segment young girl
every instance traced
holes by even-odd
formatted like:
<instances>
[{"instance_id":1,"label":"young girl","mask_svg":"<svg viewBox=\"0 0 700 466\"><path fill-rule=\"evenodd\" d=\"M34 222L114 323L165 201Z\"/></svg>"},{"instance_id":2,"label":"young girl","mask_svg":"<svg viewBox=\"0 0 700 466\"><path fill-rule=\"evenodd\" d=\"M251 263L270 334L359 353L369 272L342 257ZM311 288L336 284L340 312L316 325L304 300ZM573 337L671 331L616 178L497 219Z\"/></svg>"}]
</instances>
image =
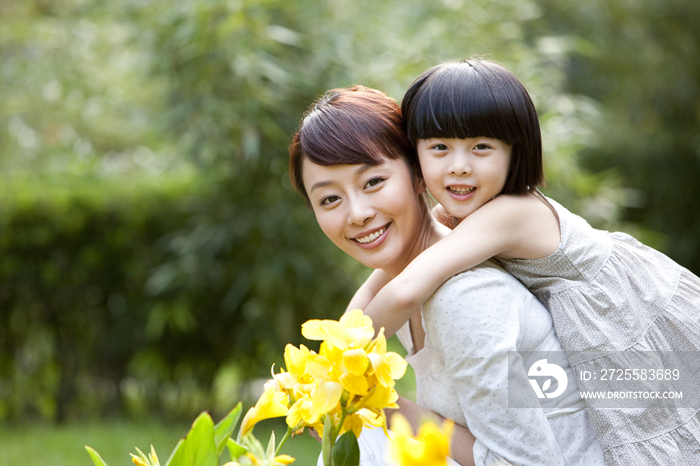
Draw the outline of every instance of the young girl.
<instances>
[{"instance_id":1,"label":"young girl","mask_svg":"<svg viewBox=\"0 0 700 466\"><path fill-rule=\"evenodd\" d=\"M578 377L580 389L614 390L617 385L600 385L603 368L645 369L629 361L648 361L647 355L663 352L700 351L700 279L662 254L621 233L611 233L593 229L582 219L536 190L543 181L540 128L535 108L524 86L512 74L496 63L478 60L441 64L420 75L408 90L401 105L410 141L415 145L427 188L453 221L454 231L418 256L393 281L376 271L352 300L350 307L363 307L378 328L383 326L390 335L448 278L493 257L531 290L550 312L562 346L577 374L598 374L587 382ZM626 408L611 403L603 410L587 400L589 413L608 465L697 464L700 460L700 407L674 403Z\"/></svg>"}]
</instances>

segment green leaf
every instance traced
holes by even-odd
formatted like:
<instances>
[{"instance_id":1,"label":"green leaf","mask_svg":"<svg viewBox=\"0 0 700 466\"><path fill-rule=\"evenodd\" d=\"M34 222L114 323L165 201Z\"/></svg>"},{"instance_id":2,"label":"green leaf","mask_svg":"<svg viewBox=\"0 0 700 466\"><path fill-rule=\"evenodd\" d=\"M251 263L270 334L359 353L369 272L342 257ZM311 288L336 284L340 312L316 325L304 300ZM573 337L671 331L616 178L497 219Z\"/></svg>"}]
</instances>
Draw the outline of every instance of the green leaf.
<instances>
[{"instance_id":1,"label":"green leaf","mask_svg":"<svg viewBox=\"0 0 700 466\"><path fill-rule=\"evenodd\" d=\"M87 450L95 465L96 466L108 466L101 457L95 450L88 446L85 446L86 451Z\"/></svg>"},{"instance_id":2,"label":"green leaf","mask_svg":"<svg viewBox=\"0 0 700 466\"><path fill-rule=\"evenodd\" d=\"M169 466L174 459L179 453L183 446L185 441L185 439L180 439L171 453L169 459L166 461L165 466Z\"/></svg>"},{"instance_id":3,"label":"green leaf","mask_svg":"<svg viewBox=\"0 0 700 466\"><path fill-rule=\"evenodd\" d=\"M240 417L242 408L242 404L239 402L235 408L222 420L215 426L215 440L217 451L217 458L221 455L227 444L227 441L230 437Z\"/></svg>"},{"instance_id":4,"label":"green leaf","mask_svg":"<svg viewBox=\"0 0 700 466\"><path fill-rule=\"evenodd\" d=\"M348 431L339 438L332 452L333 466L359 466L360 456L359 446L354 432Z\"/></svg>"},{"instance_id":5,"label":"green leaf","mask_svg":"<svg viewBox=\"0 0 700 466\"><path fill-rule=\"evenodd\" d=\"M198 416L185 439L178 444L165 466L218 466L213 420L205 411Z\"/></svg>"},{"instance_id":6,"label":"green leaf","mask_svg":"<svg viewBox=\"0 0 700 466\"><path fill-rule=\"evenodd\" d=\"M244 455L247 451L247 449L237 443L230 437L227 442L227 446L231 457L231 461L237 461L240 456Z\"/></svg>"}]
</instances>

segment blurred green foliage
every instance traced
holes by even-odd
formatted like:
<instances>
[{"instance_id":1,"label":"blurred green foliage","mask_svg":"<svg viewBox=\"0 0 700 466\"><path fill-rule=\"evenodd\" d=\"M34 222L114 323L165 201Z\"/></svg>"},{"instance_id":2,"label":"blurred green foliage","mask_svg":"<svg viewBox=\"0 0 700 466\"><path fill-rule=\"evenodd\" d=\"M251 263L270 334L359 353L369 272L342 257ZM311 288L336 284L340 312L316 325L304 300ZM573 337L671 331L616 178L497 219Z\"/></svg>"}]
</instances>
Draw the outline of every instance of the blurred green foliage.
<instances>
[{"instance_id":1,"label":"blurred green foliage","mask_svg":"<svg viewBox=\"0 0 700 466\"><path fill-rule=\"evenodd\" d=\"M267 375L271 363L280 363L285 342L299 344L300 323L312 317L337 316L366 272L325 239L287 179L287 146L309 103L326 89L358 83L380 88L398 100L417 74L438 62L486 54L507 66L528 86L542 119L549 194L587 217L596 227L628 230L696 271L700 270L698 197L700 113L697 22L700 4L679 0L663 3L639 0L617 4L563 0L381 0L187 0L28 0L0 2L0 315L0 419L36 418L62 420L110 412L154 412L188 419L203 409L230 410L233 401L246 397L247 380Z\"/></svg>"},{"instance_id":2,"label":"blurred green foliage","mask_svg":"<svg viewBox=\"0 0 700 466\"><path fill-rule=\"evenodd\" d=\"M596 1L582 3L542 0L544 15L533 25L539 33L546 31L558 40L558 47L567 56L562 62L566 75L564 86L569 92L593 98L603 110L595 123L595 141L582 148L579 157L584 167L594 172L615 169L625 190L619 192L620 220L648 229L646 233L634 228L642 241L653 244L696 273L700 273L700 219L698 208L700 185L697 180L700 175L700 27L700 4L689 0L604 2Z\"/></svg>"}]
</instances>

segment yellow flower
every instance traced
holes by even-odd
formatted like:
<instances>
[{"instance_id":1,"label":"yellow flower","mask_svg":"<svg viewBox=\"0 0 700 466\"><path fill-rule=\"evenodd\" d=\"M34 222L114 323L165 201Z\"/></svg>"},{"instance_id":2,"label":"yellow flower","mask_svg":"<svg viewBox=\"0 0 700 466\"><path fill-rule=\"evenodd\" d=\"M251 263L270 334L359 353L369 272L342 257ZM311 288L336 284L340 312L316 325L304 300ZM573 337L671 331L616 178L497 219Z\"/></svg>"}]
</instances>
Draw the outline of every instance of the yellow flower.
<instances>
[{"instance_id":1,"label":"yellow flower","mask_svg":"<svg viewBox=\"0 0 700 466\"><path fill-rule=\"evenodd\" d=\"M287 394L276 390L272 388L267 388L254 407L247 412L241 424L240 433L240 437L245 436L261 420L287 415L289 400Z\"/></svg>"},{"instance_id":2,"label":"yellow flower","mask_svg":"<svg viewBox=\"0 0 700 466\"><path fill-rule=\"evenodd\" d=\"M308 348L303 345L297 348L290 344L287 344L285 348L284 358L287 370L297 383L308 383L309 377L306 371L306 365L308 361L313 353Z\"/></svg>"},{"instance_id":3,"label":"yellow flower","mask_svg":"<svg viewBox=\"0 0 700 466\"><path fill-rule=\"evenodd\" d=\"M386 338L381 330L368 349L368 356L374 372L377 377L379 383L386 387L394 387L394 380L403 377L406 371L407 363L401 356L393 352L387 352Z\"/></svg>"},{"instance_id":4,"label":"yellow flower","mask_svg":"<svg viewBox=\"0 0 700 466\"><path fill-rule=\"evenodd\" d=\"M260 459L254 454L250 452L244 456L248 459L243 461L247 464L253 465L280 466L285 466L290 464L296 460L292 457L284 454L274 457L271 461L266 459ZM231 461L224 464L223 466L241 466L241 463L235 461Z\"/></svg>"},{"instance_id":5,"label":"yellow flower","mask_svg":"<svg viewBox=\"0 0 700 466\"><path fill-rule=\"evenodd\" d=\"M453 423L446 420L441 428L431 422L423 424L419 430L418 435L414 438L412 428L405 418L399 414L394 414L391 427L393 434L389 443L388 452L389 460L398 466L444 466L448 463L446 459L449 453L449 446Z\"/></svg>"},{"instance_id":6,"label":"yellow flower","mask_svg":"<svg viewBox=\"0 0 700 466\"><path fill-rule=\"evenodd\" d=\"M361 409L353 414L347 416L339 433L339 435L351 430L354 432L356 437L359 437L364 426L375 427L382 427L384 424L384 418L380 415L378 415L367 409Z\"/></svg>"},{"instance_id":7,"label":"yellow flower","mask_svg":"<svg viewBox=\"0 0 700 466\"><path fill-rule=\"evenodd\" d=\"M386 427L384 408L397 408L396 401L398 397L394 389L394 380L403 376L406 369L406 361L396 353L388 352L383 329L375 337L371 319L360 310L353 310L342 316L339 321L327 320L310 320L302 325L302 335L311 340L321 340L319 354L315 353L302 345L298 349L288 344L284 352L288 372L281 371L270 384L288 392L291 406L286 421L293 430L300 430L310 425L321 432L325 423L330 422L334 437L352 429L358 436L364 425Z\"/></svg>"},{"instance_id":8,"label":"yellow flower","mask_svg":"<svg viewBox=\"0 0 700 466\"><path fill-rule=\"evenodd\" d=\"M290 464L296 460L292 457L288 455L280 455L274 458L274 462L277 464L286 465Z\"/></svg>"},{"instance_id":9,"label":"yellow flower","mask_svg":"<svg viewBox=\"0 0 700 466\"><path fill-rule=\"evenodd\" d=\"M151 445L151 451L147 457L140 449L136 448L136 449L140 456L133 455L135 454L130 454L132 457L132 462L137 466L160 466L159 460L153 445Z\"/></svg>"},{"instance_id":10,"label":"yellow flower","mask_svg":"<svg viewBox=\"0 0 700 466\"><path fill-rule=\"evenodd\" d=\"M363 314L362 310L356 309L344 314L339 321L329 320L310 320L302 325L302 335L309 340L320 340L327 341L334 346L343 350L351 348L361 348L366 346L374 337L374 330L372 325L371 318Z\"/></svg>"}]
</instances>

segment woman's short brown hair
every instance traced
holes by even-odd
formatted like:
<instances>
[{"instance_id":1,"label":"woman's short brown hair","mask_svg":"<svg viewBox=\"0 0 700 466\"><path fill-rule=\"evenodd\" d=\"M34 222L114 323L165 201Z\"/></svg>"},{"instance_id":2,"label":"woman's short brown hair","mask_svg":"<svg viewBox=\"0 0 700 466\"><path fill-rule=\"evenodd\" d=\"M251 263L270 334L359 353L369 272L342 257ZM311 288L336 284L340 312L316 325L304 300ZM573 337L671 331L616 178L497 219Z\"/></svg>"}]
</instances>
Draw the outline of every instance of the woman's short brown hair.
<instances>
[{"instance_id":1,"label":"woman's short brown hair","mask_svg":"<svg viewBox=\"0 0 700 466\"><path fill-rule=\"evenodd\" d=\"M402 158L408 162L416 174L420 173L414 151L406 135L400 106L383 92L362 86L357 85L347 88L341 88L329 90L314 102L307 111L298 130L294 135L289 150L290 155L289 168L291 181L295 189L304 196L308 203L309 199L303 183L302 166L304 158L316 164L324 166L361 164L378 165L384 162L385 158L394 159Z\"/></svg>"}]
</instances>

